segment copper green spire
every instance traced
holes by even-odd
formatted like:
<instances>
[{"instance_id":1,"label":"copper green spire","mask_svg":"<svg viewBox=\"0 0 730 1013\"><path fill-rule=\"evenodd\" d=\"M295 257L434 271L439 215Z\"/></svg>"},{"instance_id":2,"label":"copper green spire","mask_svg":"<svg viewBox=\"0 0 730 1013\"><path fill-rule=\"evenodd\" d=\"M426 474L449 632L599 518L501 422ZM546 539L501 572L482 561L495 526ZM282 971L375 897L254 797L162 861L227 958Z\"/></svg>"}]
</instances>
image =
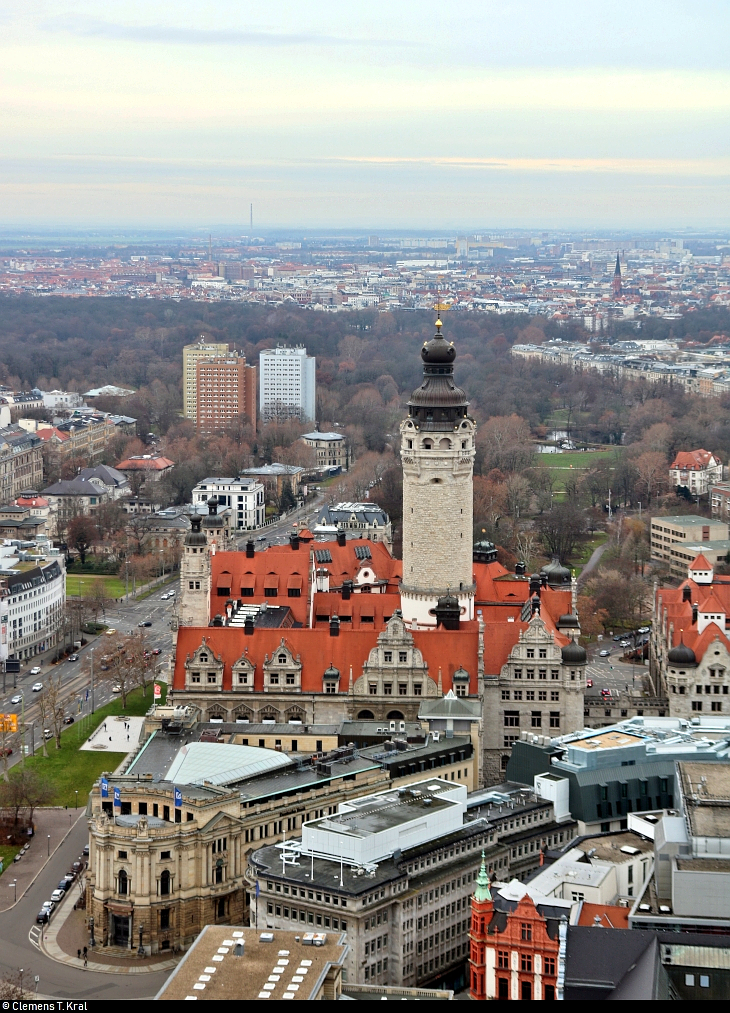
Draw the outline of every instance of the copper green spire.
<instances>
[{"instance_id":1,"label":"copper green spire","mask_svg":"<svg viewBox=\"0 0 730 1013\"><path fill-rule=\"evenodd\" d=\"M475 901L492 901L489 885L489 878L486 870L485 859L485 854L483 850L482 855L482 861L477 880L477 885L474 894Z\"/></svg>"}]
</instances>

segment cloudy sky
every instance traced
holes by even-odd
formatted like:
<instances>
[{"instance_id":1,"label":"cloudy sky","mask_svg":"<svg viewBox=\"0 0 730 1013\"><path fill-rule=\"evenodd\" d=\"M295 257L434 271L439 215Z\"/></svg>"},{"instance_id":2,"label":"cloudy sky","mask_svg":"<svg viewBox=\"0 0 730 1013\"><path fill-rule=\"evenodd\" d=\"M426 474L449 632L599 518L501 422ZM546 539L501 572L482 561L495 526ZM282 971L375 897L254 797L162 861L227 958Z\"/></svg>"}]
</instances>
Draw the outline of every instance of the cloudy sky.
<instances>
[{"instance_id":1,"label":"cloudy sky","mask_svg":"<svg viewBox=\"0 0 730 1013\"><path fill-rule=\"evenodd\" d=\"M319 0L309 3L179 0L175 3L118 1L114 4L0 0L0 223L9 226L247 227L250 201L258 230L292 227L471 229L482 227L730 228L730 7L726 0L611 0L454 0L449 4L407 0L353 5Z\"/></svg>"}]
</instances>

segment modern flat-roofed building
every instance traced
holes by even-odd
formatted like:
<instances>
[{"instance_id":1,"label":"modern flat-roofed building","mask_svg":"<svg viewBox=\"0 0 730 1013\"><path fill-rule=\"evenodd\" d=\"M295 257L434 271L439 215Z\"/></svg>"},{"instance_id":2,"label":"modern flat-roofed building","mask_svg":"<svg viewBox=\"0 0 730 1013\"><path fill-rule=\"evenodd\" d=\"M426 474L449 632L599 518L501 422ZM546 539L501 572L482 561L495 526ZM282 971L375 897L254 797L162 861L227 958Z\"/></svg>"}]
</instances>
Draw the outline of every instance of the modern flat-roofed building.
<instances>
[{"instance_id":1,"label":"modern flat-roofed building","mask_svg":"<svg viewBox=\"0 0 730 1013\"><path fill-rule=\"evenodd\" d=\"M233 525L237 530L251 530L262 526L265 519L265 485L250 478L207 477L192 489L192 504L206 503L213 496L217 497L219 506L230 508Z\"/></svg>"},{"instance_id":2,"label":"modern flat-roofed building","mask_svg":"<svg viewBox=\"0 0 730 1013\"><path fill-rule=\"evenodd\" d=\"M652 518L650 527L651 555L652 560L663 561L671 564L672 557L671 550L676 543L692 544L730 538L728 523L695 515L681 515L679 516L657 516Z\"/></svg>"},{"instance_id":3,"label":"modern flat-roofed building","mask_svg":"<svg viewBox=\"0 0 730 1013\"><path fill-rule=\"evenodd\" d=\"M298 418L302 421L314 421L316 406L315 375L316 358L308 355L304 346L293 347L279 346L261 352L259 357L260 411L262 419L281 418Z\"/></svg>"},{"instance_id":4,"label":"modern flat-roofed building","mask_svg":"<svg viewBox=\"0 0 730 1013\"><path fill-rule=\"evenodd\" d=\"M186 418L196 420L198 399L197 394L197 364L199 360L226 356L230 350L227 342L208 342L202 334L198 341L183 348L183 413Z\"/></svg>"},{"instance_id":5,"label":"modern flat-roofed building","mask_svg":"<svg viewBox=\"0 0 730 1013\"><path fill-rule=\"evenodd\" d=\"M222 356L196 359L196 394L197 398L196 423L199 432L210 433L226 429L240 419L248 421L255 431L256 423L256 366L247 365L245 356L232 353Z\"/></svg>"}]
</instances>

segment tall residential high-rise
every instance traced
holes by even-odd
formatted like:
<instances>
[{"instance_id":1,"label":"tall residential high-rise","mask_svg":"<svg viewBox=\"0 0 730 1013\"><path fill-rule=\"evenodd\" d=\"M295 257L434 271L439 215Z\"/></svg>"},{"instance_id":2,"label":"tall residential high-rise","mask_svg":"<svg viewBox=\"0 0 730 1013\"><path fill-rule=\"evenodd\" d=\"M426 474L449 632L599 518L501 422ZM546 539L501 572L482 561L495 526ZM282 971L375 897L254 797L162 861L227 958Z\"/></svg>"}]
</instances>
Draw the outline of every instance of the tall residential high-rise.
<instances>
[{"instance_id":1,"label":"tall residential high-rise","mask_svg":"<svg viewBox=\"0 0 730 1013\"><path fill-rule=\"evenodd\" d=\"M313 421L315 417L315 357L307 355L306 348L302 346L293 347L279 346L261 352L259 361L260 379L260 413L262 418L299 418L303 421Z\"/></svg>"},{"instance_id":2,"label":"tall residential high-rise","mask_svg":"<svg viewBox=\"0 0 730 1013\"><path fill-rule=\"evenodd\" d=\"M197 362L202 359L227 355L229 348L228 343L208 342L202 334L198 341L183 348L183 417L195 420L197 416Z\"/></svg>"},{"instance_id":3,"label":"tall residential high-rise","mask_svg":"<svg viewBox=\"0 0 730 1013\"><path fill-rule=\"evenodd\" d=\"M240 416L247 417L255 431L256 423L256 367L246 364L245 356L234 353L228 355L197 359L196 364L196 424L199 432L212 432L227 428Z\"/></svg>"},{"instance_id":4,"label":"tall residential high-rise","mask_svg":"<svg viewBox=\"0 0 730 1013\"><path fill-rule=\"evenodd\" d=\"M451 594L458 601L450 603L457 609L460 622L474 619L473 536L473 470L476 424L468 414L468 403L464 391L454 386L453 365L456 354L453 344L446 341L441 332L441 320L436 320L436 336L421 349L424 373L423 384L414 391L408 403L409 415L401 424L401 457L403 468L403 574L401 588L401 609L406 622L428 627L437 625L435 610L440 598Z\"/></svg>"}]
</instances>

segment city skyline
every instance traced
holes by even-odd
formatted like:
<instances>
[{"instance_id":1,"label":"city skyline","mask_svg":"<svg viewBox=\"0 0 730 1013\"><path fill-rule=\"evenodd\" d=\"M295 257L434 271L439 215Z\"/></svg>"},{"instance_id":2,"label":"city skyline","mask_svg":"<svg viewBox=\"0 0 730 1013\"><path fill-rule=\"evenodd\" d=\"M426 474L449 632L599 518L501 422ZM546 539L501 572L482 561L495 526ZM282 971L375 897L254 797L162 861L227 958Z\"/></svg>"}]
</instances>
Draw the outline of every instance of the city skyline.
<instances>
[{"instance_id":1,"label":"city skyline","mask_svg":"<svg viewBox=\"0 0 730 1013\"><path fill-rule=\"evenodd\" d=\"M446 12L432 4L370 7L367 16L323 2L304 12L287 3L253 16L232 5L179 5L172 11L125 1L106 20L87 2L63 6L53 1L2 14L4 83L0 107L6 149L0 159L0 215L7 226L211 227L249 223L250 203L254 204L254 228L424 228L466 230L485 222L491 227L718 228L730 222L728 121L730 80L727 68L728 9L711 1L694 5L690 16L677 3L612 4L460 4Z\"/></svg>"}]
</instances>

